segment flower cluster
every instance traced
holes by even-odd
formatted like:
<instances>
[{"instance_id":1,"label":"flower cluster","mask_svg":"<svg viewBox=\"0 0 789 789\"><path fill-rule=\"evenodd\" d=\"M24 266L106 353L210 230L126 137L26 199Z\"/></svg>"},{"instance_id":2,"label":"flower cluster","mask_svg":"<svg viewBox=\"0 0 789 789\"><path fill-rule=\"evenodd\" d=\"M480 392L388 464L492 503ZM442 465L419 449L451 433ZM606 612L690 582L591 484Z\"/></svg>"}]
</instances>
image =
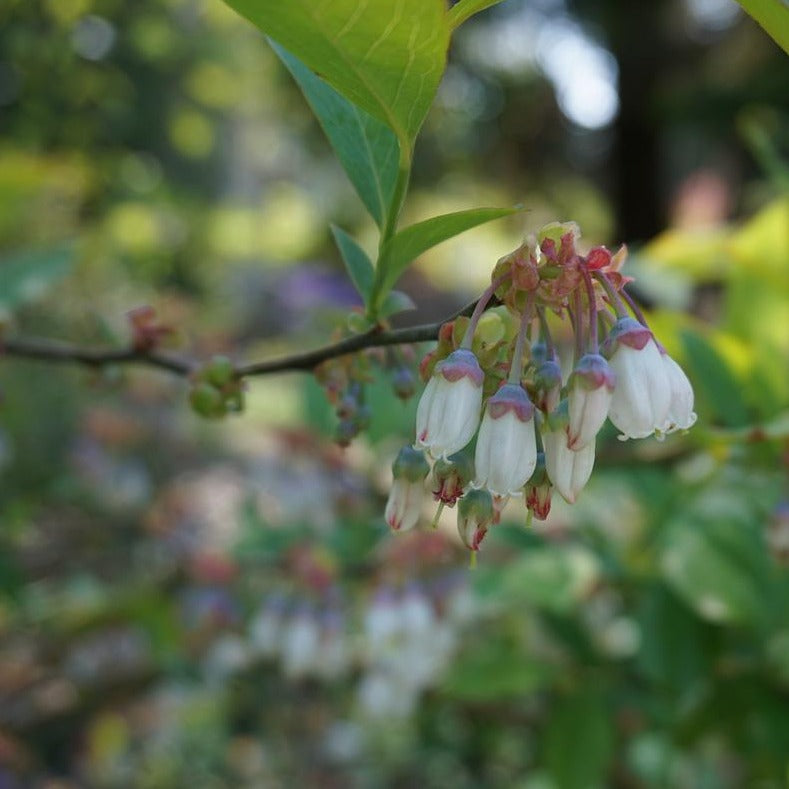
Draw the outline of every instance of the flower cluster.
<instances>
[{"instance_id":1,"label":"flower cluster","mask_svg":"<svg viewBox=\"0 0 789 789\"><path fill-rule=\"evenodd\" d=\"M403 448L393 467L394 481L386 508L386 521L397 532L415 527L419 519L432 458L433 495L441 508L458 503L458 530L463 543L475 553L509 497L523 496L531 518L546 519L554 491L573 504L590 477L594 465L596 437L607 417L620 432L620 439L655 437L690 428L695 421L693 389L686 375L655 338L639 308L624 288L629 280L619 273L627 251L623 248L614 255L600 246L583 255L577 250L579 231L573 223L547 226L495 265L491 284L479 300L470 319L462 318L442 327L437 348L424 359L420 368L427 383L417 409L415 444ZM564 382L552 336L567 320L574 336L574 365ZM485 311L494 296L502 305Z\"/></svg>"}]
</instances>

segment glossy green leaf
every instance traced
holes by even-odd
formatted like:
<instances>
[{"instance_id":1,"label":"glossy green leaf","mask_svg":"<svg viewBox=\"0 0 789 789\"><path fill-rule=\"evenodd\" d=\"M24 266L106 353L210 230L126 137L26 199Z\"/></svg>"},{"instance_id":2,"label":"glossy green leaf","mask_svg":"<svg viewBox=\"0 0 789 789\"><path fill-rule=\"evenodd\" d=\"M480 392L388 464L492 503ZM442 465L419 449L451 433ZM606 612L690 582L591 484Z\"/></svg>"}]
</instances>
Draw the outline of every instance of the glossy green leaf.
<instances>
[{"instance_id":1,"label":"glossy green leaf","mask_svg":"<svg viewBox=\"0 0 789 789\"><path fill-rule=\"evenodd\" d=\"M228 4L289 51L349 100L390 127L396 134L406 156L410 155L413 141L433 100L445 66L450 30L443 0L311 0L227 0Z\"/></svg>"},{"instance_id":2,"label":"glossy green leaf","mask_svg":"<svg viewBox=\"0 0 789 789\"><path fill-rule=\"evenodd\" d=\"M448 11L448 18L451 28L454 29L464 22L473 15L503 1L504 0L461 0Z\"/></svg>"},{"instance_id":3,"label":"glossy green leaf","mask_svg":"<svg viewBox=\"0 0 789 789\"><path fill-rule=\"evenodd\" d=\"M365 304L367 304L374 277L374 270L373 265L366 253L350 235L336 225L332 225L331 229L335 240L350 277L361 296Z\"/></svg>"},{"instance_id":4,"label":"glossy green leaf","mask_svg":"<svg viewBox=\"0 0 789 789\"><path fill-rule=\"evenodd\" d=\"M272 42L273 48L293 76L322 127L344 169L362 201L379 226L383 228L398 171L398 144L394 133L383 123L357 107L280 46Z\"/></svg>"},{"instance_id":5,"label":"glossy green leaf","mask_svg":"<svg viewBox=\"0 0 789 789\"><path fill-rule=\"evenodd\" d=\"M778 44L785 52L789 53L789 6L782 0L738 0L739 3Z\"/></svg>"},{"instance_id":6,"label":"glossy green leaf","mask_svg":"<svg viewBox=\"0 0 789 789\"><path fill-rule=\"evenodd\" d=\"M376 295L379 299L390 289L412 261L425 251L446 240L484 223L513 214L519 208L477 208L438 216L407 227L396 234L383 248L379 262L380 274L380 284Z\"/></svg>"},{"instance_id":7,"label":"glossy green leaf","mask_svg":"<svg viewBox=\"0 0 789 789\"><path fill-rule=\"evenodd\" d=\"M416 309L416 305L409 295L402 291L396 290L392 290L385 298L379 313L381 318L387 318L399 313Z\"/></svg>"},{"instance_id":8,"label":"glossy green leaf","mask_svg":"<svg viewBox=\"0 0 789 789\"><path fill-rule=\"evenodd\" d=\"M73 259L73 247L69 245L62 245L57 247L28 251L0 258L0 308L11 309L26 301L38 297L68 273Z\"/></svg>"},{"instance_id":9,"label":"glossy green leaf","mask_svg":"<svg viewBox=\"0 0 789 789\"><path fill-rule=\"evenodd\" d=\"M592 686L586 688L560 701L554 706L546 733L545 750L545 759L556 789L593 789L610 785L605 776L613 748L612 723L609 716L609 708L602 694Z\"/></svg>"}]
</instances>

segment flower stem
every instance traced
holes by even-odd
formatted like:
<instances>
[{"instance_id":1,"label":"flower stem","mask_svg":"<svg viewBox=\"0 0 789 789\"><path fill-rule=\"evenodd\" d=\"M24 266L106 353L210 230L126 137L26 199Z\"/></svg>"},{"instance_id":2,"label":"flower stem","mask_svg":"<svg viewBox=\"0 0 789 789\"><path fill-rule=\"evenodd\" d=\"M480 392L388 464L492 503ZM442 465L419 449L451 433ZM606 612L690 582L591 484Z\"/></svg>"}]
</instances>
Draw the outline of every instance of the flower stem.
<instances>
[{"instance_id":1,"label":"flower stem","mask_svg":"<svg viewBox=\"0 0 789 789\"><path fill-rule=\"evenodd\" d=\"M481 295L475 307L465 334L459 348L467 350L471 348L476 327L485 309L498 287L502 284L511 276L511 272L507 272L495 280L491 284Z\"/></svg>"},{"instance_id":2,"label":"flower stem","mask_svg":"<svg viewBox=\"0 0 789 789\"><path fill-rule=\"evenodd\" d=\"M589 271L584 266L583 273L589 304L590 347L591 352L595 354L599 353L597 312L596 299L593 285Z\"/></svg>"},{"instance_id":3,"label":"flower stem","mask_svg":"<svg viewBox=\"0 0 789 789\"><path fill-rule=\"evenodd\" d=\"M434 517L431 523L431 529L438 529L438 522L441 515L443 511L445 505L443 501L440 501L438 506Z\"/></svg>"},{"instance_id":4,"label":"flower stem","mask_svg":"<svg viewBox=\"0 0 789 789\"><path fill-rule=\"evenodd\" d=\"M622 296L639 322L648 329L648 325L645 317L641 309L633 298L623 287L621 291Z\"/></svg>"},{"instance_id":5,"label":"flower stem","mask_svg":"<svg viewBox=\"0 0 789 789\"><path fill-rule=\"evenodd\" d=\"M521 377L523 365L523 353L529 324L533 318L535 296L534 292L530 292L527 297L526 303L521 317L521 321L508 377L508 383L513 384L519 384Z\"/></svg>"},{"instance_id":6,"label":"flower stem","mask_svg":"<svg viewBox=\"0 0 789 789\"><path fill-rule=\"evenodd\" d=\"M581 296L580 290L576 289L574 293L574 318L573 325L575 337L575 362L577 363L583 355L584 341L583 318Z\"/></svg>"},{"instance_id":7,"label":"flower stem","mask_svg":"<svg viewBox=\"0 0 789 789\"><path fill-rule=\"evenodd\" d=\"M547 321L544 308L542 307L537 307L537 313L539 320L543 337L546 347L547 355L548 359L553 360L555 357L555 350L552 338Z\"/></svg>"},{"instance_id":8,"label":"flower stem","mask_svg":"<svg viewBox=\"0 0 789 789\"><path fill-rule=\"evenodd\" d=\"M600 283L605 291L610 303L616 312L618 318L627 317L627 310L623 301L616 289L611 284L605 274L600 271L595 271L594 276Z\"/></svg>"}]
</instances>

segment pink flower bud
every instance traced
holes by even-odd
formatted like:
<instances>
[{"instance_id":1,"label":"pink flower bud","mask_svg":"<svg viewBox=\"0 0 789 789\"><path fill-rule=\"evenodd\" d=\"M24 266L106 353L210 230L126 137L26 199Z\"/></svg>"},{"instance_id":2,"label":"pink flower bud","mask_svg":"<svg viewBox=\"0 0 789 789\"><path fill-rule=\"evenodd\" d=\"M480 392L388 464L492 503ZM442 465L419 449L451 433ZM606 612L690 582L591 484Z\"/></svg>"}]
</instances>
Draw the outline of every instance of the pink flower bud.
<instances>
[{"instance_id":1,"label":"pink flower bud","mask_svg":"<svg viewBox=\"0 0 789 789\"><path fill-rule=\"evenodd\" d=\"M524 487L525 501L527 507L538 520L545 520L550 512L551 504L551 494L552 486L547 474L545 464L545 456L543 452L539 452L537 456L537 464L533 475Z\"/></svg>"},{"instance_id":2,"label":"pink flower bud","mask_svg":"<svg viewBox=\"0 0 789 789\"><path fill-rule=\"evenodd\" d=\"M568 447L573 450L581 449L594 440L607 417L614 389L615 379L614 373L604 358L598 354L586 354L581 358L570 377L569 382L568 406L569 410Z\"/></svg>"},{"instance_id":3,"label":"pink flower bud","mask_svg":"<svg viewBox=\"0 0 789 789\"><path fill-rule=\"evenodd\" d=\"M566 410L566 401L563 401L559 411L550 422L546 421L542 433L546 470L548 477L553 485L563 498L571 504L575 503L580 492L589 480L594 465L595 453L595 445L593 440L583 448L576 450L570 449L567 444L566 426L567 422Z\"/></svg>"},{"instance_id":4,"label":"pink flower bud","mask_svg":"<svg viewBox=\"0 0 789 789\"><path fill-rule=\"evenodd\" d=\"M472 439L479 423L484 375L476 358L470 350L460 349L452 353L444 360L436 365L434 372L423 393L418 405L416 422L417 446L427 449L434 457L445 457L462 449Z\"/></svg>"},{"instance_id":5,"label":"pink flower bud","mask_svg":"<svg viewBox=\"0 0 789 789\"><path fill-rule=\"evenodd\" d=\"M610 365L617 377L608 415L610 420L622 433L620 439L647 437L664 428L671 403L671 386L661 354L650 330L630 318L621 318L615 325L606 341L606 349Z\"/></svg>"},{"instance_id":6,"label":"pink flower bud","mask_svg":"<svg viewBox=\"0 0 789 789\"><path fill-rule=\"evenodd\" d=\"M536 464L536 444L534 420L534 409L525 391L520 385L505 384L488 400L477 441L475 459L476 477L474 486L485 487L492 493L500 496L519 495L523 486L532 474Z\"/></svg>"},{"instance_id":7,"label":"pink flower bud","mask_svg":"<svg viewBox=\"0 0 789 789\"><path fill-rule=\"evenodd\" d=\"M446 506L453 507L462 494L464 490L474 477L474 467L469 455L461 452L453 455L446 460L442 459L437 460L433 469L433 477L435 484L433 495L436 500L443 502Z\"/></svg>"},{"instance_id":8,"label":"pink flower bud","mask_svg":"<svg viewBox=\"0 0 789 789\"><path fill-rule=\"evenodd\" d=\"M493 499L490 493L483 489L472 489L461 498L458 507L458 518L457 522L459 535L466 547L473 551L478 551L481 543L494 519L495 513Z\"/></svg>"},{"instance_id":9,"label":"pink flower bud","mask_svg":"<svg viewBox=\"0 0 789 789\"><path fill-rule=\"evenodd\" d=\"M665 423L662 432L667 434L680 430L687 430L695 424L698 415L693 411L694 403L694 394L691 383L679 364L664 352L662 356L663 363L669 382L671 394L671 399Z\"/></svg>"}]
</instances>

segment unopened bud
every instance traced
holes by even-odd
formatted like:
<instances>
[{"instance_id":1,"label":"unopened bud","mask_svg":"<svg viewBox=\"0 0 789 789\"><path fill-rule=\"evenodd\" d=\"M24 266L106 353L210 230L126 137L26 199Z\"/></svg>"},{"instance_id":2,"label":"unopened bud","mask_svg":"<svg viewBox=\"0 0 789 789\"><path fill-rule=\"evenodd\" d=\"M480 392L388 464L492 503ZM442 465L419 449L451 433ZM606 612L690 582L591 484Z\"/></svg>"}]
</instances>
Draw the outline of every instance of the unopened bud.
<instances>
[{"instance_id":1,"label":"unopened bud","mask_svg":"<svg viewBox=\"0 0 789 789\"><path fill-rule=\"evenodd\" d=\"M458 533L465 546L473 551L478 551L479 547L495 517L495 511L493 499L489 491L482 489L471 489L460 500L458 507Z\"/></svg>"},{"instance_id":2,"label":"unopened bud","mask_svg":"<svg viewBox=\"0 0 789 789\"><path fill-rule=\"evenodd\" d=\"M434 490L433 497L451 508L462 495L463 491L473 478L474 474L474 467L471 457L463 451L453 455L446 459L437 460L433 469Z\"/></svg>"},{"instance_id":3,"label":"unopened bud","mask_svg":"<svg viewBox=\"0 0 789 789\"><path fill-rule=\"evenodd\" d=\"M190 392L189 397L191 407L198 414L203 417L213 419L220 418L225 415L226 411L225 402L221 392L217 388L206 382L202 382L195 385Z\"/></svg>"}]
</instances>

